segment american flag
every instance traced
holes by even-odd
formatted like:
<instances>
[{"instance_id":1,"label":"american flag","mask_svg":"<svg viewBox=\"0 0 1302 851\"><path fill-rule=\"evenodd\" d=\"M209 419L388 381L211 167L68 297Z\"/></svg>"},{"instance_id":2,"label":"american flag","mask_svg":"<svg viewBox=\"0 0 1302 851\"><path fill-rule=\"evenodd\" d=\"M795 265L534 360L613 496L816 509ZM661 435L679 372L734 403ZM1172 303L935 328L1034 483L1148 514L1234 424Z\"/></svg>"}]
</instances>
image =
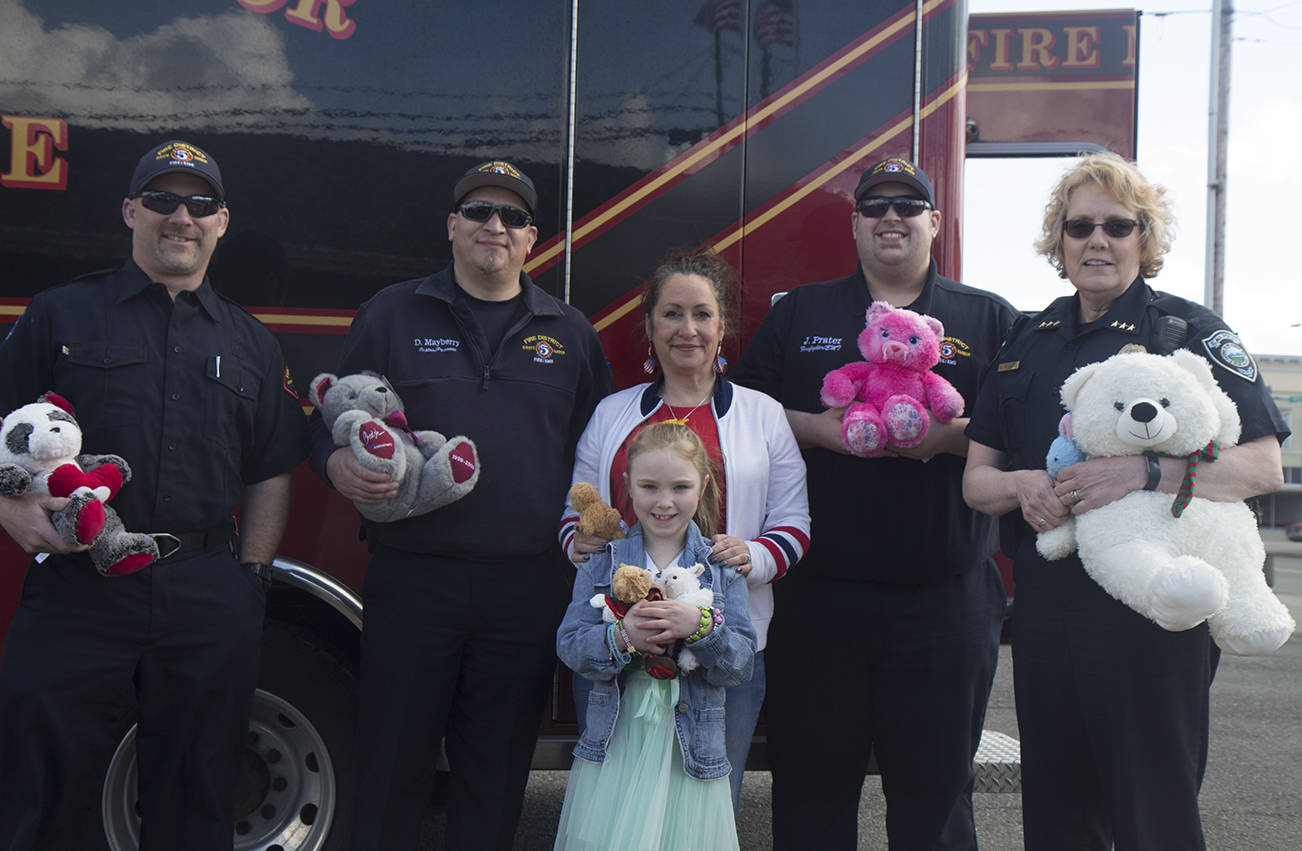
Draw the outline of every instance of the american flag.
<instances>
[{"instance_id":1,"label":"american flag","mask_svg":"<svg viewBox=\"0 0 1302 851\"><path fill-rule=\"evenodd\" d=\"M792 0L765 0L756 12L755 37L761 46L777 45L791 46L795 44L795 22L792 10Z\"/></svg>"},{"instance_id":2,"label":"american flag","mask_svg":"<svg viewBox=\"0 0 1302 851\"><path fill-rule=\"evenodd\" d=\"M707 29L713 34L725 30L741 31L742 11L742 0L707 0L694 19L694 23Z\"/></svg>"}]
</instances>

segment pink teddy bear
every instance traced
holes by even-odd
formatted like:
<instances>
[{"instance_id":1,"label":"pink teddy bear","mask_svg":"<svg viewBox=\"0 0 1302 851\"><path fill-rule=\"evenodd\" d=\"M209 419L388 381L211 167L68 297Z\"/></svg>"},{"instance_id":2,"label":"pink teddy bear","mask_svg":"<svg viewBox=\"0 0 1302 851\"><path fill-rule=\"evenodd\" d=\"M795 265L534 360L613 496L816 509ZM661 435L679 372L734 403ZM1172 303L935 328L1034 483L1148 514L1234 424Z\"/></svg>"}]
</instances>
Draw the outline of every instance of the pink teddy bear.
<instances>
[{"instance_id":1,"label":"pink teddy bear","mask_svg":"<svg viewBox=\"0 0 1302 851\"><path fill-rule=\"evenodd\" d=\"M847 407L842 421L841 438L848 451L863 458L880 455L889 447L913 447L921 443L929 430L931 416L946 424L962 413L965 401L949 382L929 370L939 362L943 327L939 320L879 301L872 304L866 314L867 325L856 341L865 361L849 363L825 375L820 398L827 407Z\"/></svg>"}]
</instances>

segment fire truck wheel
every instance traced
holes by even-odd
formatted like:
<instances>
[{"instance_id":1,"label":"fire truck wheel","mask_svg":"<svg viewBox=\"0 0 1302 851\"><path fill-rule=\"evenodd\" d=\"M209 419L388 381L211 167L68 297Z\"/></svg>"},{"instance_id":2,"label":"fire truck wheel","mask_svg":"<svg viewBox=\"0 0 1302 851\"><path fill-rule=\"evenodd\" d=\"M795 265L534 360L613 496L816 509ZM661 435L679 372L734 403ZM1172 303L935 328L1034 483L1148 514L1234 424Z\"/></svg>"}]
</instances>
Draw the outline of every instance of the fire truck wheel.
<instances>
[{"instance_id":1,"label":"fire truck wheel","mask_svg":"<svg viewBox=\"0 0 1302 851\"><path fill-rule=\"evenodd\" d=\"M351 827L355 750L357 679L332 656L319 649L307 630L270 620L264 628L261 671L252 711L234 806L234 851L334 851L345 848ZM110 764L103 789L102 812L106 835L111 851L134 851L139 845L139 820L136 808L135 726L126 733Z\"/></svg>"}]
</instances>

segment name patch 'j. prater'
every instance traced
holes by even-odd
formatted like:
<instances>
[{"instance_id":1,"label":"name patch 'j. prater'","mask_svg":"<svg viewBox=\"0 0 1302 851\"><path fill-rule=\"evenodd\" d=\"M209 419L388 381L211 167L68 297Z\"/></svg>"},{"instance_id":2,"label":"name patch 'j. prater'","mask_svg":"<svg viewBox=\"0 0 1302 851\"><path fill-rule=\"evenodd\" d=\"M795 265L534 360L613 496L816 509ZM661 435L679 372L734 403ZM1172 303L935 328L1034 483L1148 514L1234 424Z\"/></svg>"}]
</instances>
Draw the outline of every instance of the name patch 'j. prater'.
<instances>
[{"instance_id":1,"label":"name patch 'j. prater'","mask_svg":"<svg viewBox=\"0 0 1302 851\"><path fill-rule=\"evenodd\" d=\"M1210 360L1215 364L1224 368L1247 381L1254 382L1258 373L1256 362L1234 332L1223 329L1214 332L1202 340L1202 344Z\"/></svg>"}]
</instances>

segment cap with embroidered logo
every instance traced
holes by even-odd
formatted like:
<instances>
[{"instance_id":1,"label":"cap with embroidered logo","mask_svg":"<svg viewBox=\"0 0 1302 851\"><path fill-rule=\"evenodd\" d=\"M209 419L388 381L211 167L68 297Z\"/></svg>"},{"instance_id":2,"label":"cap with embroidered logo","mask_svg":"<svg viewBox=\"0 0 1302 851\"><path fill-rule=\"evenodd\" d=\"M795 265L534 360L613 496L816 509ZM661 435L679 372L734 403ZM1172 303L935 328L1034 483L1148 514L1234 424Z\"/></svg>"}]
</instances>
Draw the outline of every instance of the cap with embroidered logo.
<instances>
[{"instance_id":1,"label":"cap with embroidered logo","mask_svg":"<svg viewBox=\"0 0 1302 851\"><path fill-rule=\"evenodd\" d=\"M225 200L221 174L215 159L195 145L179 140L171 140L153 148L141 157L132 175L127 194L129 198L138 195L150 181L161 175L169 173L191 173L203 179L210 184L218 200Z\"/></svg>"},{"instance_id":2,"label":"cap with embroidered logo","mask_svg":"<svg viewBox=\"0 0 1302 851\"><path fill-rule=\"evenodd\" d=\"M898 156L885 159L871 166L863 172L853 195L857 202L867 195L869 191L877 186L888 183L898 183L911 187L920 193L921 197L934 207L935 202L931 183L926 173L909 160Z\"/></svg>"},{"instance_id":3,"label":"cap with embroidered logo","mask_svg":"<svg viewBox=\"0 0 1302 851\"><path fill-rule=\"evenodd\" d=\"M533 181L519 169L507 161L495 160L478 164L467 171L455 184L452 195L454 208L458 206L464 197L474 189L486 186L493 186L503 188L513 192L520 196L531 214L536 213L537 195Z\"/></svg>"}]
</instances>

